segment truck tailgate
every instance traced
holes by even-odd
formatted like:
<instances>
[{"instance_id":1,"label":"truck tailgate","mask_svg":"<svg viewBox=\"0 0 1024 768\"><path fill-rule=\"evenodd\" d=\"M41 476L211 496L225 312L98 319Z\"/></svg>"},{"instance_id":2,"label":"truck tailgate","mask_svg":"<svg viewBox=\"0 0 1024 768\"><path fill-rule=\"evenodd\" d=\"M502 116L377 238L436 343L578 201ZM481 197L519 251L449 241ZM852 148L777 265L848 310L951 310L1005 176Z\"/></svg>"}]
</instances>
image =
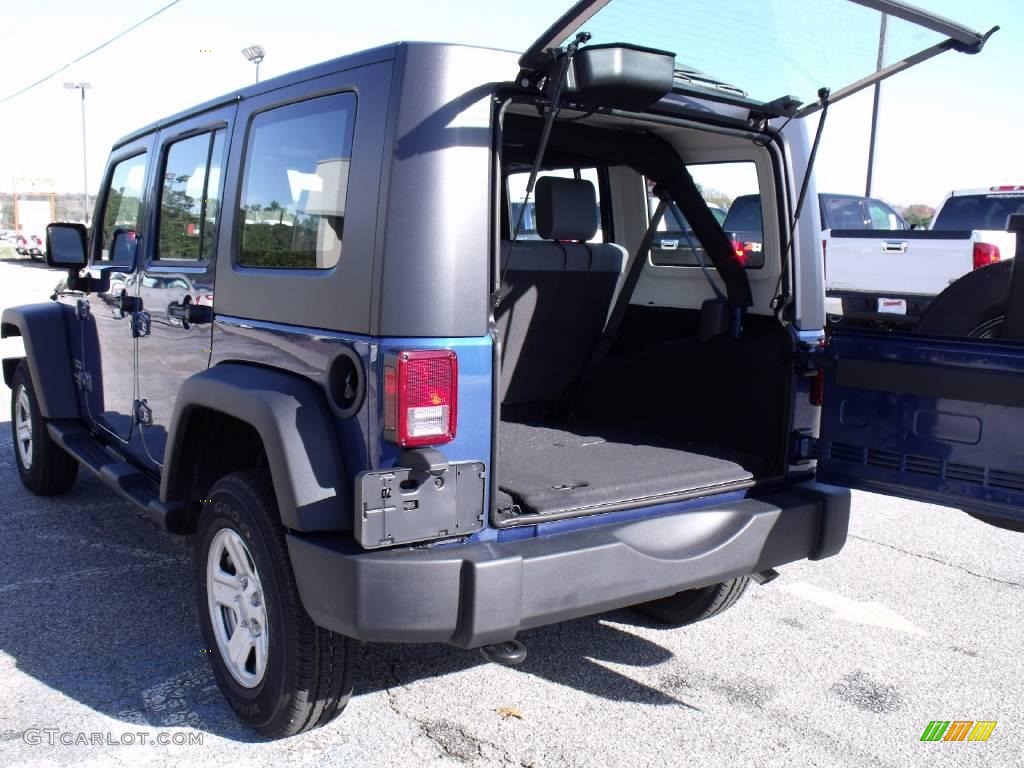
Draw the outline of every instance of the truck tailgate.
<instances>
[{"instance_id":1,"label":"truck tailgate","mask_svg":"<svg viewBox=\"0 0 1024 768\"><path fill-rule=\"evenodd\" d=\"M831 230L827 241L825 269L827 291L906 295L934 296L973 267L973 237L971 231L885 230Z\"/></svg>"}]
</instances>

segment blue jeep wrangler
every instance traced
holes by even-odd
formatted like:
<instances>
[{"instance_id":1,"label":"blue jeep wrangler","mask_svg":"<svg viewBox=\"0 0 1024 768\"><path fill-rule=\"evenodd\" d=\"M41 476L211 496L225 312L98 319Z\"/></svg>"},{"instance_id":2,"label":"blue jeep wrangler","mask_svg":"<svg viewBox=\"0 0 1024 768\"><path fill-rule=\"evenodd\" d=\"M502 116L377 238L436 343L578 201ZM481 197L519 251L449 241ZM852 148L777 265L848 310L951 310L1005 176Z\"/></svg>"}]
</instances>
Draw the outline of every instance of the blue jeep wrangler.
<instances>
[{"instance_id":1,"label":"blue jeep wrangler","mask_svg":"<svg viewBox=\"0 0 1024 768\"><path fill-rule=\"evenodd\" d=\"M782 93L790 56L767 45L764 59L722 57L722 49L689 43L717 28L698 18L622 27L631 3L585 0L566 13L524 54L439 44L398 44L358 53L250 87L143 128L114 144L90 233L79 225L50 225L46 259L69 275L53 301L5 310L1 335L23 337L26 357L3 360L20 478L34 494L66 493L82 465L171 532L194 535L198 612L217 681L238 716L270 736L292 735L332 720L350 698L349 663L357 641L450 643L511 665L526 655L516 635L530 628L630 605L677 627L716 614L784 563L834 556L845 543L851 486L955 506L1009 526L1023 517L1024 468L1018 451L1024 392L1024 349L1006 340L1020 323L1003 304L1004 341L835 334L826 347L821 240L811 173L815 148L802 119L899 68L882 69L846 88L826 70ZM845 6L854 29L877 34L880 8L931 43L913 62L947 49L978 51L986 37L890 0L858 0ZM759 196L764 242L756 253L734 247L704 197L712 190ZM651 258L668 209L681 218L691 258ZM677 34L689 63L731 79L748 69L750 93L676 61L669 33ZM651 39L620 40L620 28L653 30Z\"/></svg>"}]
</instances>

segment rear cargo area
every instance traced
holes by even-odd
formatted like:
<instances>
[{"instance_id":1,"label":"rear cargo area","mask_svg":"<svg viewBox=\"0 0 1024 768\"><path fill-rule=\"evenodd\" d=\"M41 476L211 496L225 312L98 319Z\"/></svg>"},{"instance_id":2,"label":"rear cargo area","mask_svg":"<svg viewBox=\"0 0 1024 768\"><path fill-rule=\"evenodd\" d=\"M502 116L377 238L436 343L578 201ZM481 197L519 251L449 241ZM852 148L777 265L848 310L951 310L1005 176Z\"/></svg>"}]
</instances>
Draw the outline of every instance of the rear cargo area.
<instances>
[{"instance_id":1,"label":"rear cargo area","mask_svg":"<svg viewBox=\"0 0 1024 768\"><path fill-rule=\"evenodd\" d=\"M626 280L631 256L622 242L636 250L652 218L650 175L681 159L649 135L608 129L611 119L591 128L577 122L555 125L536 186L526 236L515 229L527 173L535 158L540 122L517 115L506 120L502 155L505 197L500 228L500 293L493 316L495 337L500 344L499 415L493 476L497 490L492 520L501 526L646 506L746 489L785 475L794 377L791 336L767 306L778 273L770 243L758 233L757 244L768 243L766 254L754 268L762 287L761 310L748 312L738 336L711 312L701 325L702 305L716 296L698 265L654 270L647 283ZM714 153L729 145L749 153L749 139L663 129L663 139ZM724 234L702 199L684 198L686 187L672 200L687 199L691 220L701 222L706 240ZM513 198L508 179L519 173L519 198ZM729 264L737 245L723 239ZM642 274L656 265L645 252ZM626 283L633 287L614 311ZM611 343L596 355L603 334ZM614 330L608 331L608 317L615 314Z\"/></svg>"},{"instance_id":2,"label":"rear cargo area","mask_svg":"<svg viewBox=\"0 0 1024 768\"><path fill-rule=\"evenodd\" d=\"M667 502L752 487L757 481L780 475L784 469L786 409L792 366L785 330L770 318L750 317L742 336L697 340L699 313L690 310L631 306L615 346L590 380L580 388L580 380L600 336L605 312L582 313L569 287L546 275L547 286L531 283L529 306L510 300L496 318L512 344L504 349L501 418L498 428L498 521L557 518ZM511 268L506 275L511 284L530 279Z\"/></svg>"}]
</instances>

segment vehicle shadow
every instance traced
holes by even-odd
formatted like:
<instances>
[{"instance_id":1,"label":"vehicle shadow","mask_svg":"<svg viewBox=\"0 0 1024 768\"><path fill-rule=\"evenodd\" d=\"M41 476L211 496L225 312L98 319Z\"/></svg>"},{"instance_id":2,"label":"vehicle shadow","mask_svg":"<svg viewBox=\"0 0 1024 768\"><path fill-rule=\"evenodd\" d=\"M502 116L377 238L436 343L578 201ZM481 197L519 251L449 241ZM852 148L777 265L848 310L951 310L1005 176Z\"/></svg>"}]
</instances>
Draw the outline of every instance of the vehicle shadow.
<instances>
[{"instance_id":1,"label":"vehicle shadow","mask_svg":"<svg viewBox=\"0 0 1024 768\"><path fill-rule=\"evenodd\" d=\"M69 496L37 499L24 490L17 476L9 422L0 422L0 494L4 500L0 520L0 689L15 690L18 671L95 711L127 724L154 727L189 727L241 742L261 742L263 737L238 721L217 690L199 632L193 595L192 538L166 535L83 470ZM672 659L668 649L595 616L520 634L531 654L516 671L607 699L692 708L689 704L606 667L604 662L650 668ZM486 663L479 653L440 645L390 645L353 643L355 699L423 680L448 676ZM0 729L16 732L33 727L56 727L60 724L35 722L46 705L28 713L24 722L0 722ZM627 619L612 614L607 617L619 622Z\"/></svg>"}]
</instances>

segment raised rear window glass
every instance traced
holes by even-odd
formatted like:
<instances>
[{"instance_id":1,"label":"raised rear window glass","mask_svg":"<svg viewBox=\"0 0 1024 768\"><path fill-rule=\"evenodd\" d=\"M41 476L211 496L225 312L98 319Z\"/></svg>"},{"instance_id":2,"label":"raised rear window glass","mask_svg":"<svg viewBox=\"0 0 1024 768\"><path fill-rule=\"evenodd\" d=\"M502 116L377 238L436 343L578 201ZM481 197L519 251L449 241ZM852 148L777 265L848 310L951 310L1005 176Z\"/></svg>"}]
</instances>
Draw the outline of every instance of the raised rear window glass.
<instances>
[{"instance_id":1,"label":"raised rear window glass","mask_svg":"<svg viewBox=\"0 0 1024 768\"><path fill-rule=\"evenodd\" d=\"M240 234L238 261L242 266L319 270L334 268L341 258L346 199L357 97L350 92L313 99L269 110L256 115L252 120L247 147L239 216Z\"/></svg>"}]
</instances>

